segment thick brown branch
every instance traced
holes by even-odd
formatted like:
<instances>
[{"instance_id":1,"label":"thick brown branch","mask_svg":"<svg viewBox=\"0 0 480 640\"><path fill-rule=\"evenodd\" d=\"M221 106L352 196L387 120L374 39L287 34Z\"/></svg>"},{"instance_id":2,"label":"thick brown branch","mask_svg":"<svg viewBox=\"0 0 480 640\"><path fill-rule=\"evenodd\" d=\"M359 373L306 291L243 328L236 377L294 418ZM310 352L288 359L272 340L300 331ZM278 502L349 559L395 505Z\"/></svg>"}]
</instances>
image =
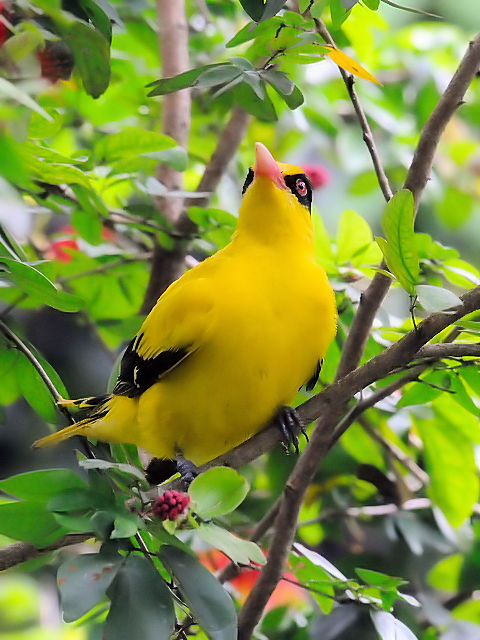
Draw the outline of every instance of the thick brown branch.
<instances>
[{"instance_id":1,"label":"thick brown branch","mask_svg":"<svg viewBox=\"0 0 480 640\"><path fill-rule=\"evenodd\" d=\"M259 578L247 599L239 617L239 640L249 640L268 600L284 572L288 553L296 531L298 514L308 486L312 481L319 465L327 454L335 428L351 397L377 379L384 377L391 371L411 361L420 348L441 331L464 315L480 308L480 286L464 294L462 304L453 313L436 313L425 319L416 329L405 335L402 339L358 369L350 373L304 404L300 409L302 417L311 418L320 415L308 445L300 457L286 484L276 520L268 558Z\"/></svg>"},{"instance_id":2,"label":"thick brown branch","mask_svg":"<svg viewBox=\"0 0 480 640\"><path fill-rule=\"evenodd\" d=\"M457 70L437 105L424 126L419 141L413 160L408 172L404 187L412 191L417 208L421 196L430 176L434 155L441 136L447 124L463 100L465 93L476 74L480 65L480 33L470 45ZM391 284L391 280L382 273L378 272L366 290L362 295L358 309L346 340L337 372L338 379L353 370L358 364L363 353L368 336L376 314Z\"/></svg>"},{"instance_id":3,"label":"thick brown branch","mask_svg":"<svg viewBox=\"0 0 480 640\"><path fill-rule=\"evenodd\" d=\"M68 534L56 542L46 547L38 548L31 543L27 542L17 542L0 549L0 571L8 569L26 561L31 560L51 552L60 548L81 543L93 537L93 534L78 533L76 534Z\"/></svg>"}]
</instances>

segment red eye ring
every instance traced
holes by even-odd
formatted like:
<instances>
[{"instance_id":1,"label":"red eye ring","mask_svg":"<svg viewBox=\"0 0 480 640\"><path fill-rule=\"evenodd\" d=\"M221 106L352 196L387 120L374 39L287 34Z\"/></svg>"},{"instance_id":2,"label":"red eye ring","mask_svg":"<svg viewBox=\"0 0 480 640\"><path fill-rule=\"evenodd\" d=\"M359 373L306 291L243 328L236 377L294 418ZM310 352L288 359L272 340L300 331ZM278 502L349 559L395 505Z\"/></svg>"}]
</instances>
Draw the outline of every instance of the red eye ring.
<instances>
[{"instance_id":1,"label":"red eye ring","mask_svg":"<svg viewBox=\"0 0 480 640\"><path fill-rule=\"evenodd\" d=\"M295 184L296 190L299 196L303 197L307 195L308 191L306 183L301 179L297 179Z\"/></svg>"}]
</instances>

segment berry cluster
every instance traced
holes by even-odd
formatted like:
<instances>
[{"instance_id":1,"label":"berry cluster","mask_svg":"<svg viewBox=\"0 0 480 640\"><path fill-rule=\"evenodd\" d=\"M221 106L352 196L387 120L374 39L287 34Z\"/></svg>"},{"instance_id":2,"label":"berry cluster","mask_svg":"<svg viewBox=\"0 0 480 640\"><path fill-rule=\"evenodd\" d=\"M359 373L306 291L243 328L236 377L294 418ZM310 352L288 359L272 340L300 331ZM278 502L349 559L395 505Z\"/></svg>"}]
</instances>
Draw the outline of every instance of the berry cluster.
<instances>
[{"instance_id":1,"label":"berry cluster","mask_svg":"<svg viewBox=\"0 0 480 640\"><path fill-rule=\"evenodd\" d=\"M152 514L161 520L168 520L175 521L181 516L185 514L190 503L190 496L180 492L171 490L167 490L160 496L156 500L152 508Z\"/></svg>"}]
</instances>

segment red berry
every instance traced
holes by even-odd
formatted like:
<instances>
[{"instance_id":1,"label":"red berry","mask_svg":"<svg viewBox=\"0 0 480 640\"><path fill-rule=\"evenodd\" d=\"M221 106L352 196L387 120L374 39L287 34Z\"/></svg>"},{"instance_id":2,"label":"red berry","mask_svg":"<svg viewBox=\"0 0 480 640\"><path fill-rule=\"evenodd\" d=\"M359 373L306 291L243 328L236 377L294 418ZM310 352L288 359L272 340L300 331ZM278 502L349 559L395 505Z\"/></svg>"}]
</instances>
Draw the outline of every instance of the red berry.
<instances>
[{"instance_id":1,"label":"red berry","mask_svg":"<svg viewBox=\"0 0 480 640\"><path fill-rule=\"evenodd\" d=\"M161 520L169 520L174 521L185 514L190 503L190 496L177 491L167 490L160 496L156 500L152 508L153 515Z\"/></svg>"}]
</instances>

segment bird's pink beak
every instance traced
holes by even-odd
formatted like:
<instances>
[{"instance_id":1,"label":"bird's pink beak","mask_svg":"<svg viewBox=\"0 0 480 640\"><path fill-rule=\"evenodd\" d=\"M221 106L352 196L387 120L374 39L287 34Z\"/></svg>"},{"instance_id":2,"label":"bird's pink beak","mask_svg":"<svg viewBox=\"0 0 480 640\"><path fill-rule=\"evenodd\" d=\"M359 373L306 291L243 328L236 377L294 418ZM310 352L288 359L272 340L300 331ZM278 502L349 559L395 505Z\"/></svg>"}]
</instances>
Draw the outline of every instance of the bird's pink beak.
<instances>
[{"instance_id":1,"label":"bird's pink beak","mask_svg":"<svg viewBox=\"0 0 480 640\"><path fill-rule=\"evenodd\" d=\"M278 187L284 190L288 190L283 176L278 165L269 151L266 146L259 142L255 143L256 153L256 162L254 172L255 177L260 176L264 176L268 178Z\"/></svg>"}]
</instances>

